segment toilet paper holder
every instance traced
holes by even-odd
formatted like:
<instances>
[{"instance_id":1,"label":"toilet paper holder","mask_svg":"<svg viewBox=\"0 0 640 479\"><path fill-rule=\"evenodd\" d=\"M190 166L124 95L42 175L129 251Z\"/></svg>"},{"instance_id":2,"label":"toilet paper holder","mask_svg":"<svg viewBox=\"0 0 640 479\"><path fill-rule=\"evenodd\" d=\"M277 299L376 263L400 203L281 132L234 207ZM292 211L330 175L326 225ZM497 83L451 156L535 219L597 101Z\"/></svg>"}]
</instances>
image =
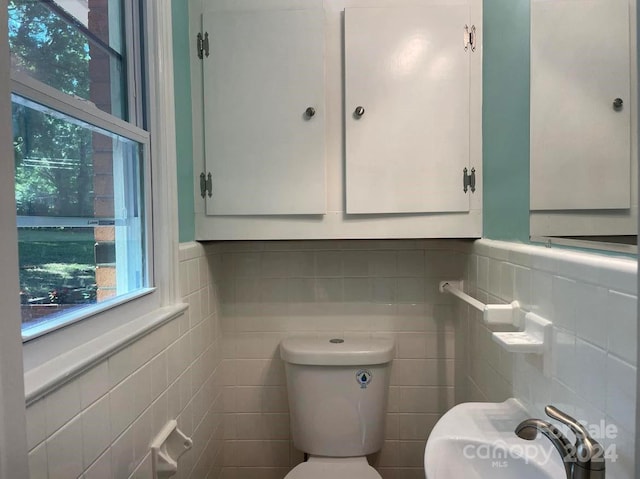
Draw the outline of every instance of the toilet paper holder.
<instances>
[{"instance_id":1,"label":"toilet paper holder","mask_svg":"<svg viewBox=\"0 0 640 479\"><path fill-rule=\"evenodd\" d=\"M177 472L177 462L180 456L193 447L193 440L178 429L176 420L170 420L162 429L151 443L153 479L162 479L174 476Z\"/></svg>"}]
</instances>

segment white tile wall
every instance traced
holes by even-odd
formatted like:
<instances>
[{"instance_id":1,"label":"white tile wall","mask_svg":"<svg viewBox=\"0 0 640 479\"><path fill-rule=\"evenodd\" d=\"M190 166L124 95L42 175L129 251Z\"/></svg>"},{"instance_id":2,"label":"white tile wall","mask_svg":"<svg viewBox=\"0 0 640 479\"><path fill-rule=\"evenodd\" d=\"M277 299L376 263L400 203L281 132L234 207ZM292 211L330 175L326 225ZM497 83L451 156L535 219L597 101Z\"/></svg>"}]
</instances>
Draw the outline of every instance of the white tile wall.
<instances>
[{"instance_id":1,"label":"white tile wall","mask_svg":"<svg viewBox=\"0 0 640 479\"><path fill-rule=\"evenodd\" d=\"M455 402L455 338L451 299L436 292L440 279L460 277L464 273L465 256L449 247L455 242L431 241L302 241L284 242L221 243L221 296L225 345L224 377L225 443L223 478L281 478L302 459L302 453L295 450L290 440L288 408L283 364L279 357L278 346L282 337L301 332L323 335L387 334L395 336L397 348L392 374L386 440L383 450L369 459L385 478L423 478L423 452L426 439L436 421Z\"/></svg>"},{"instance_id":2,"label":"white tile wall","mask_svg":"<svg viewBox=\"0 0 640 479\"><path fill-rule=\"evenodd\" d=\"M637 317L636 311L637 265L635 260L484 240L479 240L469 252L465 278L468 292L481 298L496 298L507 303L517 299L527 311L533 311L555 323L552 350L552 373L548 378L544 376L541 357L506 353L490 340L490 332L478 315L461 304L456 306L460 319L457 334L466 335L467 367L467 398L471 400L500 401L513 396L519 398L537 417L544 417L544 405L554 404L590 424L598 425L603 421L616 427L617 437L603 438L604 444L615 447L618 458L607 465L607 478L632 479L634 462L636 357Z\"/></svg>"},{"instance_id":3,"label":"white tile wall","mask_svg":"<svg viewBox=\"0 0 640 479\"><path fill-rule=\"evenodd\" d=\"M180 282L183 300L191 305L187 313L151 333L29 407L27 415L30 474L32 479L147 479L151 477L150 441L170 418L177 418L179 425L194 441L194 447L180 459L178 478L206 479L219 477L222 469L223 412L222 378L222 343L217 301L217 286L213 280L212 268L220 264L220 256L215 246L204 247L194 242L180 247Z\"/></svg>"},{"instance_id":4,"label":"white tile wall","mask_svg":"<svg viewBox=\"0 0 640 479\"><path fill-rule=\"evenodd\" d=\"M608 477L627 479L633 478L635 384L636 266L634 261L484 240L476 241L379 241L228 242L203 246L194 243L181 245L179 272L183 300L190 305L189 311L27 408L30 478L139 479L150 477L149 441L169 418L177 417L180 427L194 439L194 448L181 459L178 478L281 479L303 456L291 444L284 368L278 354L278 342L287 335L302 332L322 335L383 334L395 336L397 346L391 381L384 448L369 459L386 479L423 479L422 457L425 442L435 422L455 403L469 400L498 401L517 396L539 417L549 402L595 425L602 420L617 427L617 437L603 440L606 445L616 447L617 460L609 464ZM485 301L519 301L523 307L555 322L551 377L544 377L541 358L507 353L491 340L490 331L476 314L453 297L438 293L439 280L464 278L466 291Z\"/></svg>"}]
</instances>

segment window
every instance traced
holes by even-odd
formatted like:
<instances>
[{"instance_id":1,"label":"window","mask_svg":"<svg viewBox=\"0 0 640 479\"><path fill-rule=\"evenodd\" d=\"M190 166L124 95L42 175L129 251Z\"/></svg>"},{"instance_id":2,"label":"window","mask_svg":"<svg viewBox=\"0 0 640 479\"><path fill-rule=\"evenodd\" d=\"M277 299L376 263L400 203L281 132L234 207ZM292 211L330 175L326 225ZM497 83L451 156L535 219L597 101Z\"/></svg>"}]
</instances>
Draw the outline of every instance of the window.
<instances>
[{"instance_id":1,"label":"window","mask_svg":"<svg viewBox=\"0 0 640 479\"><path fill-rule=\"evenodd\" d=\"M149 157L149 134L145 131L141 97L143 91L140 46L140 4L127 0L8 0L8 24L12 71L12 111L15 166L15 196L19 247L20 293L23 338L30 339L150 291L152 284L150 226Z\"/></svg>"}]
</instances>

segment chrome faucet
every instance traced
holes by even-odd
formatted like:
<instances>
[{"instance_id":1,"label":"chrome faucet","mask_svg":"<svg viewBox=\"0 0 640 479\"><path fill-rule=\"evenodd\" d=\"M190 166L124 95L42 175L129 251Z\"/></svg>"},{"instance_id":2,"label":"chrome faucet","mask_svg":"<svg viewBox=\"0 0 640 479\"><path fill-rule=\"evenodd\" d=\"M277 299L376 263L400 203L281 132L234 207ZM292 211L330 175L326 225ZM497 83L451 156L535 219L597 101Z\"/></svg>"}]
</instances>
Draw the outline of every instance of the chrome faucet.
<instances>
[{"instance_id":1,"label":"chrome faucet","mask_svg":"<svg viewBox=\"0 0 640 479\"><path fill-rule=\"evenodd\" d=\"M562 457L567 479L605 479L605 465L604 448L590 436L586 428L572 417L556 408L550 405L545 408L546 415L568 426L577 439L574 446L555 425L540 419L528 419L522 422L516 427L515 432L522 439L531 440L535 439L539 432L546 436L551 441Z\"/></svg>"}]
</instances>

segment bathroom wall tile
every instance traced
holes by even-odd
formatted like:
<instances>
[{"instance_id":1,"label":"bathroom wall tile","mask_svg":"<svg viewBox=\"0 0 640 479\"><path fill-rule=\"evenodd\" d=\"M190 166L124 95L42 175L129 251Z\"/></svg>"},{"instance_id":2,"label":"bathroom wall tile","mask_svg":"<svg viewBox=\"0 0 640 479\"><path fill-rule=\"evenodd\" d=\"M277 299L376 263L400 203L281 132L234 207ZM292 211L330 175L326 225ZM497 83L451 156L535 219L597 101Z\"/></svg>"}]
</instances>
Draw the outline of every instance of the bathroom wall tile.
<instances>
[{"instance_id":1,"label":"bathroom wall tile","mask_svg":"<svg viewBox=\"0 0 640 479\"><path fill-rule=\"evenodd\" d=\"M532 270L532 298L531 302L532 311L540 316L550 320L554 319L553 298L553 276L547 272Z\"/></svg>"},{"instance_id":2,"label":"bathroom wall tile","mask_svg":"<svg viewBox=\"0 0 640 479\"><path fill-rule=\"evenodd\" d=\"M635 420L635 398L636 376L636 368L628 364L613 356L608 356L607 361L606 412L621 426L633 424Z\"/></svg>"},{"instance_id":3,"label":"bathroom wall tile","mask_svg":"<svg viewBox=\"0 0 640 479\"><path fill-rule=\"evenodd\" d=\"M385 440L399 440L399 414L393 413L387 413L385 420Z\"/></svg>"},{"instance_id":4,"label":"bathroom wall tile","mask_svg":"<svg viewBox=\"0 0 640 479\"><path fill-rule=\"evenodd\" d=\"M398 251L397 256L397 275L405 277L414 277L423 278L425 273L425 255L423 250L410 250L408 251Z\"/></svg>"},{"instance_id":5,"label":"bathroom wall tile","mask_svg":"<svg viewBox=\"0 0 640 479\"><path fill-rule=\"evenodd\" d=\"M133 349L130 345L109 358L108 363L110 384L111 388L119 383L128 376L133 373L137 366L134 362L133 357Z\"/></svg>"},{"instance_id":6,"label":"bathroom wall tile","mask_svg":"<svg viewBox=\"0 0 640 479\"><path fill-rule=\"evenodd\" d=\"M578 298L576 281L557 276L553 276L553 284L553 320L554 326L562 328L572 332L576 332L576 305Z\"/></svg>"},{"instance_id":7,"label":"bathroom wall tile","mask_svg":"<svg viewBox=\"0 0 640 479\"><path fill-rule=\"evenodd\" d=\"M554 375L567 386L575 391L577 388L578 377L579 371L576 350L576 338L572 333L554 328L552 349L553 351L553 357Z\"/></svg>"},{"instance_id":8,"label":"bathroom wall tile","mask_svg":"<svg viewBox=\"0 0 640 479\"><path fill-rule=\"evenodd\" d=\"M442 414L455 405L454 387L436 386L429 387L423 386L417 387L399 387L399 411L403 413L423 413Z\"/></svg>"},{"instance_id":9,"label":"bathroom wall tile","mask_svg":"<svg viewBox=\"0 0 640 479\"><path fill-rule=\"evenodd\" d=\"M502 266L502 262L492 258L489 259L488 278L488 282L486 290L489 294L495 295L496 297L500 297L501 283Z\"/></svg>"},{"instance_id":10,"label":"bathroom wall tile","mask_svg":"<svg viewBox=\"0 0 640 479\"><path fill-rule=\"evenodd\" d=\"M196 260L188 260L187 263L188 273L188 277L189 293L195 292L198 288L199 280L200 277L198 261Z\"/></svg>"},{"instance_id":11,"label":"bathroom wall tile","mask_svg":"<svg viewBox=\"0 0 640 479\"><path fill-rule=\"evenodd\" d=\"M607 311L608 290L604 288L588 284L584 284L577 290L576 313L576 331L577 335L593 344L606 349L608 346L608 332L609 328L608 323L609 315Z\"/></svg>"},{"instance_id":12,"label":"bathroom wall tile","mask_svg":"<svg viewBox=\"0 0 640 479\"><path fill-rule=\"evenodd\" d=\"M386 440L383 445L382 449L374 456L373 461L373 465L380 468L389 467L397 467L400 465L399 448L399 441L393 440Z\"/></svg>"},{"instance_id":13,"label":"bathroom wall tile","mask_svg":"<svg viewBox=\"0 0 640 479\"><path fill-rule=\"evenodd\" d=\"M373 302L386 304L395 303L397 292L397 283L395 278L372 278L372 297Z\"/></svg>"},{"instance_id":14,"label":"bathroom wall tile","mask_svg":"<svg viewBox=\"0 0 640 479\"><path fill-rule=\"evenodd\" d=\"M28 449L31 450L47 438L46 420L46 400L40 400L27 408L26 412L27 438Z\"/></svg>"},{"instance_id":15,"label":"bathroom wall tile","mask_svg":"<svg viewBox=\"0 0 640 479\"><path fill-rule=\"evenodd\" d=\"M284 278L288 277L290 268L289 267L289 254L285 252L264 252L262 255L262 276L265 278Z\"/></svg>"},{"instance_id":16,"label":"bathroom wall tile","mask_svg":"<svg viewBox=\"0 0 640 479\"><path fill-rule=\"evenodd\" d=\"M369 261L370 259L370 253L367 251L356 251L348 250L342 252L342 266L344 277L365 277L369 275L370 271Z\"/></svg>"},{"instance_id":17,"label":"bathroom wall tile","mask_svg":"<svg viewBox=\"0 0 640 479\"><path fill-rule=\"evenodd\" d=\"M400 359L393 362L392 371L391 384L402 386L441 386L439 385L452 386L454 383L454 360L422 359Z\"/></svg>"},{"instance_id":18,"label":"bathroom wall tile","mask_svg":"<svg viewBox=\"0 0 640 479\"><path fill-rule=\"evenodd\" d=\"M604 266L599 269L599 284L613 290L633 295L637 294L637 266L633 262L625 261L619 259L607 258L604 262Z\"/></svg>"},{"instance_id":19,"label":"bathroom wall tile","mask_svg":"<svg viewBox=\"0 0 640 479\"><path fill-rule=\"evenodd\" d=\"M315 258L313 252L291 252L288 259L289 267L289 276L296 278L305 277L313 277L315 270Z\"/></svg>"},{"instance_id":20,"label":"bathroom wall tile","mask_svg":"<svg viewBox=\"0 0 640 479\"><path fill-rule=\"evenodd\" d=\"M78 446L82 443L82 426L80 417L78 417L68 423L53 435L47 439L46 445L48 464L47 466L49 479L66 479L79 476L83 471L83 467L82 448Z\"/></svg>"},{"instance_id":21,"label":"bathroom wall tile","mask_svg":"<svg viewBox=\"0 0 640 479\"><path fill-rule=\"evenodd\" d=\"M135 467L134 450L134 443L133 428L128 428L125 432L114 441L111 448L111 466L113 477L128 477L133 471Z\"/></svg>"},{"instance_id":22,"label":"bathroom wall tile","mask_svg":"<svg viewBox=\"0 0 640 479\"><path fill-rule=\"evenodd\" d=\"M499 296L504 299L507 300L514 298L514 290L515 272L514 265L505 261L500 264L500 281Z\"/></svg>"},{"instance_id":23,"label":"bathroom wall tile","mask_svg":"<svg viewBox=\"0 0 640 479\"><path fill-rule=\"evenodd\" d=\"M415 441L399 441L399 464L405 467L417 467L415 468L423 467L424 455L424 451L426 443L426 439L423 439Z\"/></svg>"},{"instance_id":24,"label":"bathroom wall tile","mask_svg":"<svg viewBox=\"0 0 640 479\"><path fill-rule=\"evenodd\" d=\"M636 297L612 291L610 291L607 299L606 308L608 328L608 348L610 352L623 359L631 364L636 364L637 360L636 354L637 348L637 302Z\"/></svg>"},{"instance_id":25,"label":"bathroom wall tile","mask_svg":"<svg viewBox=\"0 0 640 479\"><path fill-rule=\"evenodd\" d=\"M372 290L370 278L354 278L346 277L343 279L344 297L344 302L359 302L366 303L371 301L372 297Z\"/></svg>"},{"instance_id":26,"label":"bathroom wall tile","mask_svg":"<svg viewBox=\"0 0 640 479\"><path fill-rule=\"evenodd\" d=\"M489 286L489 259L484 256L478 256L477 259L478 270L477 283L477 287L484 290L488 290Z\"/></svg>"},{"instance_id":27,"label":"bathroom wall tile","mask_svg":"<svg viewBox=\"0 0 640 479\"><path fill-rule=\"evenodd\" d=\"M110 387L109 376L108 362L103 362L82 375L79 379L80 384L81 406L84 409L108 392Z\"/></svg>"},{"instance_id":28,"label":"bathroom wall tile","mask_svg":"<svg viewBox=\"0 0 640 479\"><path fill-rule=\"evenodd\" d=\"M370 273L372 276L385 277L391 277L396 275L397 269L397 252L393 251L371 251L369 254L369 259Z\"/></svg>"},{"instance_id":29,"label":"bathroom wall tile","mask_svg":"<svg viewBox=\"0 0 640 479\"><path fill-rule=\"evenodd\" d=\"M514 289L512 298L520 303L522 308L528 311L532 311L532 273L530 269L517 266L514 269Z\"/></svg>"},{"instance_id":30,"label":"bathroom wall tile","mask_svg":"<svg viewBox=\"0 0 640 479\"><path fill-rule=\"evenodd\" d=\"M46 445L44 443L29 452L28 459L30 479L48 479L48 462Z\"/></svg>"},{"instance_id":31,"label":"bathroom wall tile","mask_svg":"<svg viewBox=\"0 0 640 479\"><path fill-rule=\"evenodd\" d=\"M286 278L266 278L261 281L260 286L260 301L263 303L287 303L289 295L288 288L288 282Z\"/></svg>"},{"instance_id":32,"label":"bathroom wall tile","mask_svg":"<svg viewBox=\"0 0 640 479\"><path fill-rule=\"evenodd\" d=\"M45 398L46 418L46 425L47 435L51 435L80 412L81 408L80 389L78 380L68 383Z\"/></svg>"},{"instance_id":33,"label":"bathroom wall tile","mask_svg":"<svg viewBox=\"0 0 640 479\"><path fill-rule=\"evenodd\" d=\"M606 373L607 354L605 350L597 347L577 338L576 345L576 353L577 393L596 408L602 411L605 409L607 371Z\"/></svg>"},{"instance_id":34,"label":"bathroom wall tile","mask_svg":"<svg viewBox=\"0 0 640 479\"><path fill-rule=\"evenodd\" d=\"M81 416L82 428L82 453L84 468L88 468L107 448L111 442L110 418L109 397L105 396L97 401L89 408L84 411Z\"/></svg>"},{"instance_id":35,"label":"bathroom wall tile","mask_svg":"<svg viewBox=\"0 0 640 479\"><path fill-rule=\"evenodd\" d=\"M214 288L209 282L213 276L208 270L210 264L222 264L222 259L205 258L203 247L180 247L182 289L190 306L189 312L137 341L35 404L28 410L29 445L40 447L32 451L31 462L35 471L45 468L44 477L79 477L86 479L147 476L149 460L148 444L152 436L171 418L177 418L181 427L191 433L198 424L198 447L202 453L205 444L213 444L213 434L221 434L219 413L213 413L213 407L221 408L221 377L222 343L216 342L221 330ZM200 472L222 467L221 457L217 455L210 460L199 462Z\"/></svg>"},{"instance_id":36,"label":"bathroom wall tile","mask_svg":"<svg viewBox=\"0 0 640 479\"><path fill-rule=\"evenodd\" d=\"M341 251L319 251L315 253L315 273L317 277L341 277L343 272L342 267L343 255Z\"/></svg>"},{"instance_id":37,"label":"bathroom wall tile","mask_svg":"<svg viewBox=\"0 0 640 479\"><path fill-rule=\"evenodd\" d=\"M396 286L396 299L398 303L423 303L425 300L425 282L424 278L398 278Z\"/></svg>"},{"instance_id":38,"label":"bathroom wall tile","mask_svg":"<svg viewBox=\"0 0 640 479\"><path fill-rule=\"evenodd\" d=\"M318 278L316 281L316 302L343 302L343 282L342 278Z\"/></svg>"},{"instance_id":39,"label":"bathroom wall tile","mask_svg":"<svg viewBox=\"0 0 640 479\"><path fill-rule=\"evenodd\" d=\"M275 387L266 387L262 388L262 392L261 403L262 411L266 413L289 412L288 403L287 391L285 386L277 386Z\"/></svg>"},{"instance_id":40,"label":"bathroom wall tile","mask_svg":"<svg viewBox=\"0 0 640 479\"><path fill-rule=\"evenodd\" d=\"M249 277L259 277L261 274L261 253L237 253L232 256L234 277L238 278Z\"/></svg>"},{"instance_id":41,"label":"bathroom wall tile","mask_svg":"<svg viewBox=\"0 0 640 479\"><path fill-rule=\"evenodd\" d=\"M400 440L422 440L428 436L438 420L441 416L438 414L399 414L399 436ZM413 465L402 462L403 465Z\"/></svg>"},{"instance_id":42,"label":"bathroom wall tile","mask_svg":"<svg viewBox=\"0 0 640 479\"><path fill-rule=\"evenodd\" d=\"M129 479L146 479L152 476L152 469L151 458L150 453L138 466L134 472L129 477Z\"/></svg>"}]
</instances>

